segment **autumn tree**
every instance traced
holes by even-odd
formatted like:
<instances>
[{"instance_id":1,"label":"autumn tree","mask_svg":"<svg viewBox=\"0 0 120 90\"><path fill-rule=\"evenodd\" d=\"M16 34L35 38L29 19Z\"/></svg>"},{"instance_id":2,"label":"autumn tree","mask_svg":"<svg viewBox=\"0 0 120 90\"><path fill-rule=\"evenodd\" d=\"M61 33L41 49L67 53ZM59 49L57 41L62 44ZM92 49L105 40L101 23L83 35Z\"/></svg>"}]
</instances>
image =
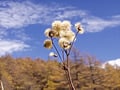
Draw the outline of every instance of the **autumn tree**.
<instances>
[{"instance_id":1,"label":"autumn tree","mask_svg":"<svg viewBox=\"0 0 120 90\"><path fill-rule=\"evenodd\" d=\"M2 81L2 84L4 88L3 90L69 90L69 85L67 81L66 74L65 75L62 65L61 67L61 62L53 58L53 60L49 60L47 61L39 59L32 59L28 57L22 58L13 58L12 56L8 55L0 57L0 81ZM70 66L71 72L71 76L76 90L119 90L120 88L120 67L118 66L111 66L110 64L106 64L103 68L101 64L95 57L88 55L81 54L79 51L72 51L71 55L69 59ZM2 90L1 86L0 89ZM66 64L66 59L65 62Z\"/></svg>"}]
</instances>

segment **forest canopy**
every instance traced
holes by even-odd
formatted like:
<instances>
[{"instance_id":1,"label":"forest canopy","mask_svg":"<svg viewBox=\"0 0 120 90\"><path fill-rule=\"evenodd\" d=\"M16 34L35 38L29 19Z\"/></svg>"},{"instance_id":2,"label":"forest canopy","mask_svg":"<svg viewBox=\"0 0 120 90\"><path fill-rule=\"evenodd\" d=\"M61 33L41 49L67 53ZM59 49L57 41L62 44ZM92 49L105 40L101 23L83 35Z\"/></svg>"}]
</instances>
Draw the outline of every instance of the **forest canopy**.
<instances>
[{"instance_id":1,"label":"forest canopy","mask_svg":"<svg viewBox=\"0 0 120 90\"><path fill-rule=\"evenodd\" d=\"M52 60L44 60L37 58L39 59L34 59L34 60L28 57L24 58L13 58L12 56L8 55L0 57L0 80L3 84L5 90L68 90L68 83L65 75L60 64L62 63L58 62L56 58L52 58ZM71 73L73 80L73 82L76 88L76 90L116 90L120 90L120 68L116 66L116 68L108 64L103 68L101 68L101 63L95 58L89 55L83 56L81 56L78 52L74 52L70 60L71 67Z\"/></svg>"}]
</instances>

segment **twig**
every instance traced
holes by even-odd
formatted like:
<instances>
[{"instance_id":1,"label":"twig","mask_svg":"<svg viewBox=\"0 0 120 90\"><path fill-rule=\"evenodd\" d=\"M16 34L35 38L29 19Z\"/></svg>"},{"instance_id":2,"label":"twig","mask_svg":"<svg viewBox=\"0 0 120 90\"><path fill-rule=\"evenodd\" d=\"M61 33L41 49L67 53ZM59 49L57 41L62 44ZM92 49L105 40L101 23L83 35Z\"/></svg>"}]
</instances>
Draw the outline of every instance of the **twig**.
<instances>
[{"instance_id":1,"label":"twig","mask_svg":"<svg viewBox=\"0 0 120 90\"><path fill-rule=\"evenodd\" d=\"M67 54L67 70L66 71L67 77L69 81L70 90L75 90L75 87L74 87L71 75L70 70L69 58L69 54Z\"/></svg>"},{"instance_id":2,"label":"twig","mask_svg":"<svg viewBox=\"0 0 120 90\"><path fill-rule=\"evenodd\" d=\"M72 44L71 42L71 46L68 52L68 56L69 55L73 46L75 40L79 32L80 31L77 31L74 38Z\"/></svg>"},{"instance_id":3,"label":"twig","mask_svg":"<svg viewBox=\"0 0 120 90\"><path fill-rule=\"evenodd\" d=\"M57 53L59 58L60 58L61 62L63 62L62 58L58 50L53 41L53 40L52 36L51 39L53 46Z\"/></svg>"},{"instance_id":4,"label":"twig","mask_svg":"<svg viewBox=\"0 0 120 90\"><path fill-rule=\"evenodd\" d=\"M1 89L4 90L4 88L2 80L0 80L1 85Z\"/></svg>"}]
</instances>

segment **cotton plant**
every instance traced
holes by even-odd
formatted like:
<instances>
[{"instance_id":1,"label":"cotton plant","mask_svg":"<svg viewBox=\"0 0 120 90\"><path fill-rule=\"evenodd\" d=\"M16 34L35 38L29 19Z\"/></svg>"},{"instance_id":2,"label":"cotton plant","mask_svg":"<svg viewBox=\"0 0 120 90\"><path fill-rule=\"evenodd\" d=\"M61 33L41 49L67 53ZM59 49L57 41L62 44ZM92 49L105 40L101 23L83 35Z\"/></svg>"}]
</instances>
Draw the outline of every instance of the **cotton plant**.
<instances>
[{"instance_id":1,"label":"cotton plant","mask_svg":"<svg viewBox=\"0 0 120 90\"><path fill-rule=\"evenodd\" d=\"M80 23L76 23L75 26L76 30L77 30L76 34L71 30L71 26L72 26L71 22L67 21L62 21L64 22L59 21L55 21L52 23L52 27L47 29L46 29L44 33L46 37L48 37L44 42L44 47L48 49L51 49L53 46L53 38L59 39L58 40L58 44L61 48L66 50L70 49L70 48L72 44L72 42L73 44L75 40L77 35L75 35L79 33L82 34L84 33L84 31Z\"/></svg>"},{"instance_id":2,"label":"cotton plant","mask_svg":"<svg viewBox=\"0 0 120 90\"><path fill-rule=\"evenodd\" d=\"M49 56L59 57L62 64L64 70L67 76L68 82L69 82L70 90L75 90L75 87L74 87L70 73L69 57L71 50L78 34L83 34L84 32L84 31L80 22L77 22L74 26L76 30L76 32L73 32L72 30L72 26L71 22L66 20L62 21L56 20L58 21L54 21L51 26L51 28L47 28L44 33L47 38L44 42L44 47L48 49L50 49L54 48L56 52L56 54L53 52L50 53ZM58 46L63 50L59 50L57 46L56 45L55 41L53 40L57 39L58 41ZM63 59L66 59L66 63L65 64L65 60ZM64 58L65 57L66 55L66 58ZM60 53L61 52L63 53Z\"/></svg>"},{"instance_id":3,"label":"cotton plant","mask_svg":"<svg viewBox=\"0 0 120 90\"><path fill-rule=\"evenodd\" d=\"M57 57L57 54L53 53L55 52L50 52L49 55L51 57Z\"/></svg>"}]
</instances>

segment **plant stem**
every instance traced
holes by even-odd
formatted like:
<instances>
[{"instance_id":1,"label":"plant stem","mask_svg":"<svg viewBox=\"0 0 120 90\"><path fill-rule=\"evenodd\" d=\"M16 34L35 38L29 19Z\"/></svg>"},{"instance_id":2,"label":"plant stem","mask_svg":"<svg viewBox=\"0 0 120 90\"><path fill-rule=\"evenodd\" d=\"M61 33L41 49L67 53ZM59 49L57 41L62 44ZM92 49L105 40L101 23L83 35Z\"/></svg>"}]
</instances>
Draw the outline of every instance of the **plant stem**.
<instances>
[{"instance_id":1,"label":"plant stem","mask_svg":"<svg viewBox=\"0 0 120 90\"><path fill-rule=\"evenodd\" d=\"M4 90L4 88L2 80L0 80L1 85L1 89Z\"/></svg>"},{"instance_id":2,"label":"plant stem","mask_svg":"<svg viewBox=\"0 0 120 90\"><path fill-rule=\"evenodd\" d=\"M75 34L75 36L72 43L71 42L71 46L69 50L68 51L66 50L65 49L63 53L62 51L63 57L63 59L61 56L58 50L53 41L53 40L52 36L51 39L53 46L55 49L62 63L64 68L66 68L64 70L66 74L66 77L68 81L69 85L69 89L71 90L75 90L75 87L74 87L72 79L70 70L69 57L72 47L77 36L78 32ZM65 65L64 60L64 52L65 52L67 60L67 63Z\"/></svg>"},{"instance_id":3,"label":"plant stem","mask_svg":"<svg viewBox=\"0 0 120 90\"><path fill-rule=\"evenodd\" d=\"M60 58L61 62L63 62L62 58L58 50L53 41L53 40L52 36L51 39L53 46L55 49L57 53L59 58Z\"/></svg>"},{"instance_id":4,"label":"plant stem","mask_svg":"<svg viewBox=\"0 0 120 90\"><path fill-rule=\"evenodd\" d=\"M74 87L71 75L70 70L69 59L69 55L67 55L67 68L66 72L69 84L70 88L70 90L75 90L75 87Z\"/></svg>"},{"instance_id":5,"label":"plant stem","mask_svg":"<svg viewBox=\"0 0 120 90\"><path fill-rule=\"evenodd\" d=\"M67 65L67 70L65 71L67 75L68 80L70 88L70 90L75 90L75 87L74 87L71 75L70 70L69 57L71 50L73 46L75 40L79 32L78 30L77 33L76 33L72 43L71 42L71 46L69 50L68 49L68 53L66 49L65 51L67 59L67 63L66 67Z\"/></svg>"},{"instance_id":6,"label":"plant stem","mask_svg":"<svg viewBox=\"0 0 120 90\"><path fill-rule=\"evenodd\" d=\"M71 42L71 46L68 52L69 55L70 53L72 48L75 40L79 32L80 31L77 31L74 38L72 44Z\"/></svg>"}]
</instances>

